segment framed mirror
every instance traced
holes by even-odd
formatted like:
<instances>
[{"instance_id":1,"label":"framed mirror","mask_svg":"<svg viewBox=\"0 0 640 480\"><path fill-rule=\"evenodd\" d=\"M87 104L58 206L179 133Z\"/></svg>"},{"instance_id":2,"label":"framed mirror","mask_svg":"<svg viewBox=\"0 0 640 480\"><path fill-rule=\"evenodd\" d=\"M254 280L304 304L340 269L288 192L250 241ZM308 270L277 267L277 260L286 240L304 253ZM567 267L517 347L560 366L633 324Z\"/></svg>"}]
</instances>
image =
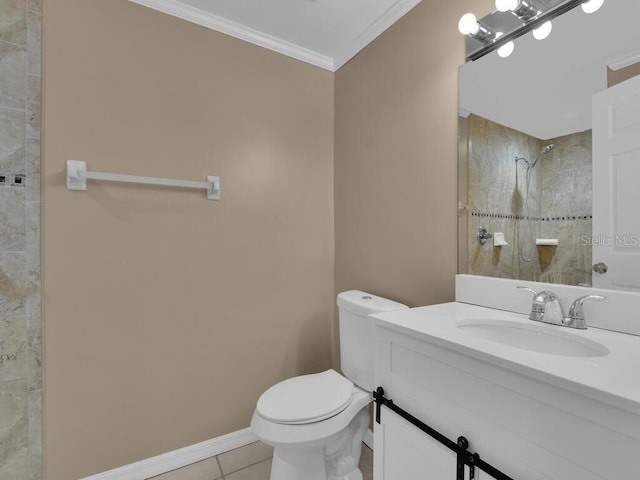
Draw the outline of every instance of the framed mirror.
<instances>
[{"instance_id":1,"label":"framed mirror","mask_svg":"<svg viewBox=\"0 0 640 480\"><path fill-rule=\"evenodd\" d=\"M640 3L635 0L605 0L603 6L594 14L585 14L579 7L554 19L552 34L538 42L530 33L516 39L513 54L503 59L494 52L460 67L459 78L460 137L459 182L459 273L573 285L619 288L640 292L640 270L628 266L625 281L603 281L612 278L608 265L616 261L623 265L632 257L640 267L640 214L628 204L640 203L640 147L627 147L627 157L593 153L594 97L606 96L612 85L640 80L632 78L640 72L640 30L635 25L640 15ZM635 131L640 132L640 88L627 88L628 106L637 101L628 96L637 90L638 113L630 113ZM594 185L597 193L613 182L618 189L613 193L596 195L596 200L611 197L607 208L594 204ZM606 260L599 247L613 249L620 259ZM624 225L624 234L611 230L610 225Z\"/></svg>"}]
</instances>

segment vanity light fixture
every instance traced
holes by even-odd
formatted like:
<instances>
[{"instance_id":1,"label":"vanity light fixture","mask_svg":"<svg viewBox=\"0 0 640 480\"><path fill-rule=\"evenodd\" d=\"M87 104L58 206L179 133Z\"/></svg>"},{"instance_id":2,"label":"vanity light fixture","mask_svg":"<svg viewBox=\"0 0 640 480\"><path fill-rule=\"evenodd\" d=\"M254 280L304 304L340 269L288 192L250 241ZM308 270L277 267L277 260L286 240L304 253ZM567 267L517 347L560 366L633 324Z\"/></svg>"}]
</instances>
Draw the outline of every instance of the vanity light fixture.
<instances>
[{"instance_id":1,"label":"vanity light fixture","mask_svg":"<svg viewBox=\"0 0 640 480\"><path fill-rule=\"evenodd\" d=\"M505 12L510 11L514 15L524 22L525 22L537 16L540 12L529 3L524 0L495 0L495 6L498 11Z\"/></svg>"},{"instance_id":2,"label":"vanity light fixture","mask_svg":"<svg viewBox=\"0 0 640 480\"><path fill-rule=\"evenodd\" d=\"M464 35L467 35L476 39L482 42L488 43L489 42L496 38L496 33L486 26L479 22L473 13L467 13L460 18L458 25L459 32Z\"/></svg>"},{"instance_id":3,"label":"vanity light fixture","mask_svg":"<svg viewBox=\"0 0 640 480\"><path fill-rule=\"evenodd\" d=\"M510 12L525 24L529 21L535 18L542 13L525 0L495 0L496 9L501 12ZM538 41L548 37L552 30L552 25L551 21L547 21L537 28L533 29L533 35Z\"/></svg>"},{"instance_id":4,"label":"vanity light fixture","mask_svg":"<svg viewBox=\"0 0 640 480\"><path fill-rule=\"evenodd\" d=\"M582 10L586 13L588 14L593 13L600 9L604 2L604 0L589 0L584 2L581 6Z\"/></svg>"},{"instance_id":5,"label":"vanity light fixture","mask_svg":"<svg viewBox=\"0 0 640 480\"><path fill-rule=\"evenodd\" d=\"M549 36L553 28L551 20L571 10L580 5L585 13L592 13L598 10L603 4L605 0L549 0L553 5L541 11L534 7L530 0L495 0L496 10L479 20L471 13L466 14L460 19L458 27L460 32L468 37L466 41L467 61L474 61L491 52L496 50L501 57L508 57L514 50L513 40L531 31L535 39L541 40ZM502 33L501 26L505 25L502 14L508 12L519 19L521 26L510 27Z\"/></svg>"},{"instance_id":6,"label":"vanity light fixture","mask_svg":"<svg viewBox=\"0 0 640 480\"><path fill-rule=\"evenodd\" d=\"M516 9L518 4L518 0L495 0L495 5L497 10L501 12L505 12Z\"/></svg>"}]
</instances>

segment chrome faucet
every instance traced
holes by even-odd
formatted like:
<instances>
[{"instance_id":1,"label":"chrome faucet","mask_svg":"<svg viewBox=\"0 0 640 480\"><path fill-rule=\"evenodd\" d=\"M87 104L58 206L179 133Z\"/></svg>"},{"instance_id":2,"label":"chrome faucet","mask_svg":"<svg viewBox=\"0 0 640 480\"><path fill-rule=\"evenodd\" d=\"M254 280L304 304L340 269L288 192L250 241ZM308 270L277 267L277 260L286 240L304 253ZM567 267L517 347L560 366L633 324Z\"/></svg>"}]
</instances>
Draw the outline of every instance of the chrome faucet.
<instances>
[{"instance_id":1,"label":"chrome faucet","mask_svg":"<svg viewBox=\"0 0 640 480\"><path fill-rule=\"evenodd\" d=\"M570 307L568 316L564 315L562 306L556 294L547 290L537 292L529 287L519 286L517 288L531 293L534 295L531 312L529 318L530 320L579 329L586 329L587 325L585 319L583 304L586 300L603 301L607 297L600 295L589 295L583 296L574 301Z\"/></svg>"},{"instance_id":2,"label":"chrome faucet","mask_svg":"<svg viewBox=\"0 0 640 480\"><path fill-rule=\"evenodd\" d=\"M528 287L520 286L516 288L530 292L534 295L531 312L529 318L530 320L558 325L564 325L564 313L562 307L556 294L550 291L545 290L538 292Z\"/></svg>"}]
</instances>

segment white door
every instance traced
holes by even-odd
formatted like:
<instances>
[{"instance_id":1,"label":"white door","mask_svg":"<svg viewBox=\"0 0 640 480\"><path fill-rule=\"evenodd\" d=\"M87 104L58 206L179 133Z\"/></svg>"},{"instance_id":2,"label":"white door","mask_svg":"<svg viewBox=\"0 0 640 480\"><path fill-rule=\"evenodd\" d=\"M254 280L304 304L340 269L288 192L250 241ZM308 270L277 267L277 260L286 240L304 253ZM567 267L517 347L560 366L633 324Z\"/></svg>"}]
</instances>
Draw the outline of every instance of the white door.
<instances>
[{"instance_id":1,"label":"white door","mask_svg":"<svg viewBox=\"0 0 640 480\"><path fill-rule=\"evenodd\" d=\"M640 75L597 94L593 98L593 235L592 239L594 268L593 283L595 287L640 291Z\"/></svg>"}]
</instances>

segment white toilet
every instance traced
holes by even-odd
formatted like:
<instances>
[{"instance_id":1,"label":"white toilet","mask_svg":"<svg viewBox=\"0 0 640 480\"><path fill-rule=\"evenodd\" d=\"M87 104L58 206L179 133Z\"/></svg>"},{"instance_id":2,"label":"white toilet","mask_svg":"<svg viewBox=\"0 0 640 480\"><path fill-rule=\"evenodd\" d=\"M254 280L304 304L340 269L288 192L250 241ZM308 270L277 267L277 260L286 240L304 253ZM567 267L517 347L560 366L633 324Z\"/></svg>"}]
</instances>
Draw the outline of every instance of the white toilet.
<instances>
[{"instance_id":1,"label":"white toilet","mask_svg":"<svg viewBox=\"0 0 640 480\"><path fill-rule=\"evenodd\" d=\"M373 323L367 316L368 314L409 308L399 303L359 291L348 291L339 294L337 300L339 313L341 368L345 376L331 370L316 374L295 377L281 382L268 389L259 399L251 423L251 428L261 441L275 447L270 480L362 480L362 474L358 468L364 435L369 425L368 405L371 401L374 384Z\"/></svg>"}]
</instances>

